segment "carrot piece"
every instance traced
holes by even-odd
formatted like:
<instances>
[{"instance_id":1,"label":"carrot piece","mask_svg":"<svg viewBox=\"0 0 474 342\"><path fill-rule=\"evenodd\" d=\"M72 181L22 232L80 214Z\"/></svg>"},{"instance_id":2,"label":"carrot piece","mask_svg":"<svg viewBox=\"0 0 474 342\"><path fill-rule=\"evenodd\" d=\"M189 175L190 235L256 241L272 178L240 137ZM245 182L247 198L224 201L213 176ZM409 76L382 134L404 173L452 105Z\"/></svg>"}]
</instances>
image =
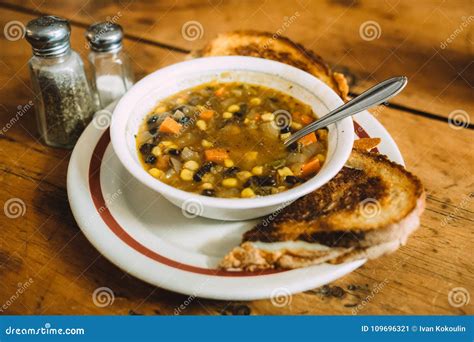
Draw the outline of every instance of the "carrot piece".
<instances>
[{"instance_id":1,"label":"carrot piece","mask_svg":"<svg viewBox=\"0 0 474 342\"><path fill-rule=\"evenodd\" d=\"M219 97L223 95L225 91L225 87L222 87L220 88L215 91L215 95Z\"/></svg>"},{"instance_id":2,"label":"carrot piece","mask_svg":"<svg viewBox=\"0 0 474 342\"><path fill-rule=\"evenodd\" d=\"M214 113L214 111L212 110L204 110L199 114L201 115L199 115L201 119L205 120L209 120L213 117Z\"/></svg>"},{"instance_id":3,"label":"carrot piece","mask_svg":"<svg viewBox=\"0 0 474 342\"><path fill-rule=\"evenodd\" d=\"M156 163L156 167L159 169L166 171L169 167L170 156L169 155L165 155L159 157Z\"/></svg>"},{"instance_id":4,"label":"carrot piece","mask_svg":"<svg viewBox=\"0 0 474 342\"><path fill-rule=\"evenodd\" d=\"M315 133L313 132L305 136L298 140L302 143L303 146L311 145L310 144L317 142L317 138Z\"/></svg>"},{"instance_id":5,"label":"carrot piece","mask_svg":"<svg viewBox=\"0 0 474 342\"><path fill-rule=\"evenodd\" d=\"M168 133L177 134L180 132L182 125L177 122L173 119L169 117L166 117L164 121L161 124L159 128L160 133L161 132Z\"/></svg>"},{"instance_id":6,"label":"carrot piece","mask_svg":"<svg viewBox=\"0 0 474 342\"><path fill-rule=\"evenodd\" d=\"M218 149L209 149L204 151L206 161L210 161L217 162L217 163L222 162L226 159L229 159L229 156L226 150L217 148Z\"/></svg>"},{"instance_id":7,"label":"carrot piece","mask_svg":"<svg viewBox=\"0 0 474 342\"><path fill-rule=\"evenodd\" d=\"M302 166L301 171L301 175L304 177L317 172L320 168L320 164L319 159L315 158L313 159Z\"/></svg>"},{"instance_id":8,"label":"carrot piece","mask_svg":"<svg viewBox=\"0 0 474 342\"><path fill-rule=\"evenodd\" d=\"M311 116L304 114L300 117L300 122L305 125L307 125L314 121L314 120Z\"/></svg>"}]
</instances>

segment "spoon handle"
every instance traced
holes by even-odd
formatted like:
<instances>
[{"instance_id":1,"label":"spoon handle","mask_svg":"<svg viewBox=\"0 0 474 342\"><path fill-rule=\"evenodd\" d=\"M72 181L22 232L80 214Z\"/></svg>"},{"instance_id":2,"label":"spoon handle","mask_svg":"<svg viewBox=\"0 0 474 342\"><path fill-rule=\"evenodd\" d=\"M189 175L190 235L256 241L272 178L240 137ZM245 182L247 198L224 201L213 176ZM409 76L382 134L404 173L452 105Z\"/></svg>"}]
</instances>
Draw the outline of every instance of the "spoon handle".
<instances>
[{"instance_id":1,"label":"spoon handle","mask_svg":"<svg viewBox=\"0 0 474 342\"><path fill-rule=\"evenodd\" d=\"M386 101L400 92L407 85L407 78L404 76L388 79L367 90L350 101L335 109L321 118L301 129L283 143L287 146L291 144L308 134L345 118L356 114L367 109L380 104Z\"/></svg>"}]
</instances>

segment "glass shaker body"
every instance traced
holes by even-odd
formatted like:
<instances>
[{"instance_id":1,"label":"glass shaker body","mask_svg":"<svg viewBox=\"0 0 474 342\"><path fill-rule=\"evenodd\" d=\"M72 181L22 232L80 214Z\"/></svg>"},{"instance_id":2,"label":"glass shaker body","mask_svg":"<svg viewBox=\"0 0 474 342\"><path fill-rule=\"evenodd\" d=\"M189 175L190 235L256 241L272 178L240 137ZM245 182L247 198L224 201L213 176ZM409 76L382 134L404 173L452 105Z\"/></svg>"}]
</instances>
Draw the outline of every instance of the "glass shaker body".
<instances>
[{"instance_id":1,"label":"glass shaker body","mask_svg":"<svg viewBox=\"0 0 474 342\"><path fill-rule=\"evenodd\" d=\"M82 132L90 121L95 110L91 88L88 83L81 58L75 51L69 49L59 56L45 57L34 55L29 62L30 73L33 87L36 94L35 103L36 116L39 131L44 142L48 145L56 147L72 148Z\"/></svg>"},{"instance_id":2,"label":"glass shaker body","mask_svg":"<svg viewBox=\"0 0 474 342\"><path fill-rule=\"evenodd\" d=\"M116 51L106 52L91 51L88 57L91 65L92 81L100 108L104 108L112 102L122 96L133 84L133 74L129 57L121 48Z\"/></svg>"}]
</instances>

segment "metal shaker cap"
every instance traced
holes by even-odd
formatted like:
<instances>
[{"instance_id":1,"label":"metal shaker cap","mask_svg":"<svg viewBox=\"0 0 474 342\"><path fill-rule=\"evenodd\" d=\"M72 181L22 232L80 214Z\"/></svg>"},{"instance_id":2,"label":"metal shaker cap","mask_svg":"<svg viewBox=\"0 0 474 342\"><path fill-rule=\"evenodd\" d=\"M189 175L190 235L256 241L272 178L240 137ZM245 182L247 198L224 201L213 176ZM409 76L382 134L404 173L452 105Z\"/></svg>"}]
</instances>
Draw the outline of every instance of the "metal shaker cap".
<instances>
[{"instance_id":1,"label":"metal shaker cap","mask_svg":"<svg viewBox=\"0 0 474 342\"><path fill-rule=\"evenodd\" d=\"M70 35L71 29L68 21L62 18L54 16L43 16L29 22L26 27L26 38L33 48L33 53L38 56L47 57L60 56L70 49Z\"/></svg>"},{"instance_id":2,"label":"metal shaker cap","mask_svg":"<svg viewBox=\"0 0 474 342\"><path fill-rule=\"evenodd\" d=\"M121 26L117 24L109 22L101 22L90 25L87 30L85 35L89 43L92 50L99 52L110 52L119 50L122 47L123 31Z\"/></svg>"}]
</instances>

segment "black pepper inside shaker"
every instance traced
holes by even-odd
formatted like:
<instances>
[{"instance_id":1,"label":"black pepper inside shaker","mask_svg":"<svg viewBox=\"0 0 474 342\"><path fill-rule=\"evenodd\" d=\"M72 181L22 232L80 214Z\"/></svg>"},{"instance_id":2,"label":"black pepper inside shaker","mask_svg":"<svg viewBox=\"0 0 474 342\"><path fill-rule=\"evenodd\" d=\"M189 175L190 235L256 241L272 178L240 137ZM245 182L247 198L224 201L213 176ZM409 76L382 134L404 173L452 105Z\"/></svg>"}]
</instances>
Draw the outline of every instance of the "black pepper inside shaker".
<instances>
[{"instance_id":1,"label":"black pepper inside shaker","mask_svg":"<svg viewBox=\"0 0 474 342\"><path fill-rule=\"evenodd\" d=\"M70 26L67 20L53 16L44 16L28 22L26 29L26 38L33 48L33 55L29 62L30 75L35 95L35 109L39 132L44 142L48 145L56 147L72 148L86 126L91 119L95 109L91 89L88 83L81 58L77 53L70 48Z\"/></svg>"}]
</instances>

